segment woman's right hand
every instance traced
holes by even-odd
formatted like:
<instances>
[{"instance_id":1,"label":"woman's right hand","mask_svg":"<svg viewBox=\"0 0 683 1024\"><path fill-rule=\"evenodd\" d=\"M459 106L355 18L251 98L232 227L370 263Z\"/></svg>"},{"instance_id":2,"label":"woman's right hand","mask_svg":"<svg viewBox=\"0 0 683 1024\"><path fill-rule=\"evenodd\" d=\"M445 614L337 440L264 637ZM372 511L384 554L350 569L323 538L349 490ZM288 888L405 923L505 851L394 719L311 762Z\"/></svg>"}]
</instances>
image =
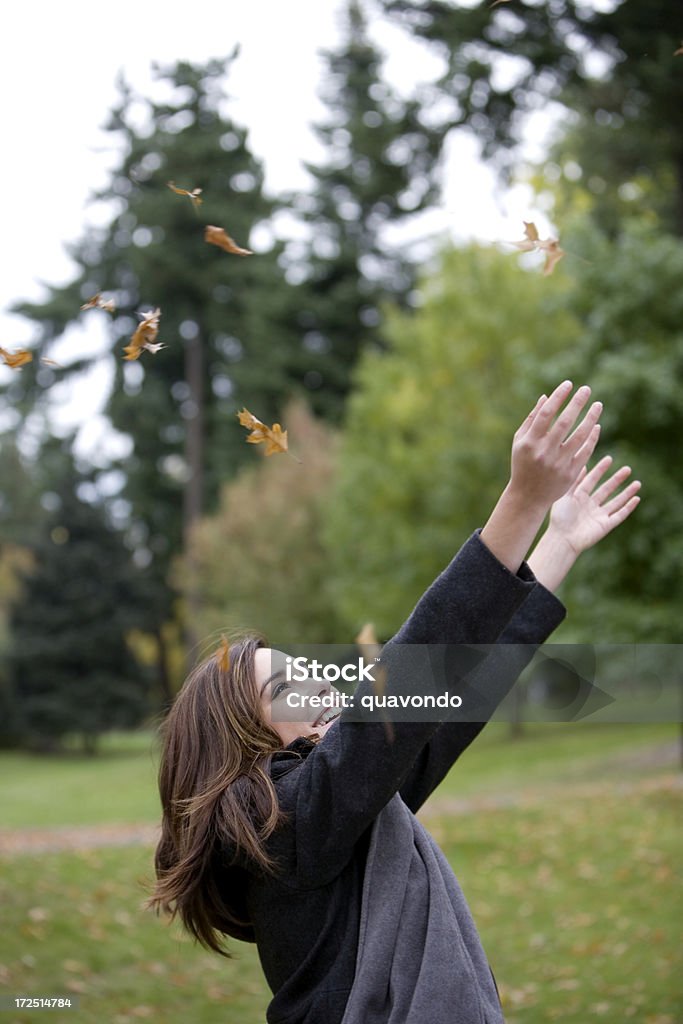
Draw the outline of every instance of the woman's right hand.
<instances>
[{"instance_id":1,"label":"woman's right hand","mask_svg":"<svg viewBox=\"0 0 683 1024\"><path fill-rule=\"evenodd\" d=\"M565 381L556 388L549 397L542 396L515 434L512 447L510 490L524 499L525 503L546 510L572 486L591 456L598 442L600 431L598 421L602 411L602 404L594 401L580 424L576 422L590 397L591 389L585 385L579 388L565 406L572 389L572 381Z\"/></svg>"}]
</instances>

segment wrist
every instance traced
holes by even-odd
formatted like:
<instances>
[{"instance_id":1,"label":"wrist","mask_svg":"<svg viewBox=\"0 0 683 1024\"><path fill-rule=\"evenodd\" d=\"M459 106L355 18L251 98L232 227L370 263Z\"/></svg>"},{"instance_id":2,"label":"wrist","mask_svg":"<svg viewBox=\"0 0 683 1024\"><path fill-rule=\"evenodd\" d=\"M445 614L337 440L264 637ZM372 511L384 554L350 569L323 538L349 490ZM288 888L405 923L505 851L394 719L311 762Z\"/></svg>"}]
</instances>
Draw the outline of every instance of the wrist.
<instances>
[{"instance_id":1,"label":"wrist","mask_svg":"<svg viewBox=\"0 0 683 1024\"><path fill-rule=\"evenodd\" d=\"M510 507L518 509L520 513L524 513L542 523L552 506L553 502L538 495L534 495L529 488L519 483L511 476L500 498Z\"/></svg>"},{"instance_id":2,"label":"wrist","mask_svg":"<svg viewBox=\"0 0 683 1024\"><path fill-rule=\"evenodd\" d=\"M511 483L506 486L479 537L498 559L512 572L517 572L541 526L549 509L546 503L532 500Z\"/></svg>"},{"instance_id":3,"label":"wrist","mask_svg":"<svg viewBox=\"0 0 683 1024\"><path fill-rule=\"evenodd\" d=\"M538 582L545 586L549 591L555 591L566 577L576 561L578 554L566 537L549 527L540 539L533 552L528 559L528 563Z\"/></svg>"}]
</instances>

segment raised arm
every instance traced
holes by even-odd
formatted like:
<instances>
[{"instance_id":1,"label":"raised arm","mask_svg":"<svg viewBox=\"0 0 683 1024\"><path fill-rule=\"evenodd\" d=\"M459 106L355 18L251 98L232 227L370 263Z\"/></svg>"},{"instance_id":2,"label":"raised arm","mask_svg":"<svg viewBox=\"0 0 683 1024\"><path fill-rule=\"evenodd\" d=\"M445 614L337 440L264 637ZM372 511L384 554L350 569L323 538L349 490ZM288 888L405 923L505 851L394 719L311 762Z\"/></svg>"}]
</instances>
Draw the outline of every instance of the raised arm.
<instances>
[{"instance_id":1,"label":"raised arm","mask_svg":"<svg viewBox=\"0 0 683 1024\"><path fill-rule=\"evenodd\" d=\"M511 480L480 535L474 534L419 602L406 624L385 649L390 665L392 657L398 671L389 673L387 695L403 672L401 645L432 642L437 632L443 644L494 644L507 624L536 585L533 575L521 561L554 500L572 483L597 443L596 422L601 410L595 405L572 434L568 434L588 399L590 390L579 390L557 421L563 420L559 430L551 422L568 397L570 388L560 386L549 398L541 400L514 437ZM281 809L295 818L295 827L273 833L273 853L279 857L292 884L303 888L321 885L338 873L351 856L355 843L405 781L419 753L439 727L440 722L395 722L391 741L380 720L357 722L346 710L302 763L277 781ZM355 691L356 708L364 696L373 696L372 685L364 680Z\"/></svg>"},{"instance_id":2,"label":"raised arm","mask_svg":"<svg viewBox=\"0 0 683 1024\"><path fill-rule=\"evenodd\" d=\"M622 467L600 483L612 464L611 456L605 456L588 472L584 468L568 492L552 505L549 525L527 562L538 583L512 619L498 641L499 648L483 664L478 686L491 686L491 704L496 707L505 697L538 648L561 622L565 615L565 608L552 592L560 586L581 553L599 542L626 519L638 506L640 482L634 481L616 493L632 472L629 466ZM453 764L484 728L486 722L445 722L433 735L418 755L400 790L401 796L415 813L446 775Z\"/></svg>"}]
</instances>

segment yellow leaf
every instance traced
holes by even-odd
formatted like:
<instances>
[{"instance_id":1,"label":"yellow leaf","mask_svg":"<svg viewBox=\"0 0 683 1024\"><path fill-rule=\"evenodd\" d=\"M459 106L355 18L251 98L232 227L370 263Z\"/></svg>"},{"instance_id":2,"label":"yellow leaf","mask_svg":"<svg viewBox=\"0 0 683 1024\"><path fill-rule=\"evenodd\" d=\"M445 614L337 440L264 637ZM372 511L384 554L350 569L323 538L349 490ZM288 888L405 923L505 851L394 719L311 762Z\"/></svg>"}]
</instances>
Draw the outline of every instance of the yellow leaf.
<instances>
[{"instance_id":1,"label":"yellow leaf","mask_svg":"<svg viewBox=\"0 0 683 1024\"><path fill-rule=\"evenodd\" d=\"M19 369L24 365L33 361L33 355L29 350L20 349L12 353L0 347L0 356L6 365L14 369Z\"/></svg>"},{"instance_id":2,"label":"yellow leaf","mask_svg":"<svg viewBox=\"0 0 683 1024\"><path fill-rule=\"evenodd\" d=\"M236 242L227 234L223 228L211 225L208 225L205 229L205 241L218 246L228 253L244 256L253 254L251 250L238 246Z\"/></svg>"},{"instance_id":3,"label":"yellow leaf","mask_svg":"<svg viewBox=\"0 0 683 1024\"><path fill-rule=\"evenodd\" d=\"M559 261L565 254L560 247L557 239L541 239L534 222L524 222L525 230L525 236L523 240L510 243L523 252L540 251L545 252L546 256L543 272L544 276L550 275Z\"/></svg>"},{"instance_id":4,"label":"yellow leaf","mask_svg":"<svg viewBox=\"0 0 683 1024\"><path fill-rule=\"evenodd\" d=\"M159 333L159 319L162 311L158 307L148 312L138 314L142 319L128 344L124 349L124 359L129 361L139 359L143 350L148 350L154 354L164 347L162 343L154 344Z\"/></svg>"},{"instance_id":5,"label":"yellow leaf","mask_svg":"<svg viewBox=\"0 0 683 1024\"><path fill-rule=\"evenodd\" d=\"M188 190L176 187L172 181L168 181L167 185L174 193L186 196L190 199L196 210L203 201L201 197L202 189L200 188L196 188L192 190Z\"/></svg>"},{"instance_id":6,"label":"yellow leaf","mask_svg":"<svg viewBox=\"0 0 683 1024\"><path fill-rule=\"evenodd\" d=\"M268 427L245 408L237 414L241 425L246 427L253 432L246 439L248 443L254 444L265 443L265 455L288 452L287 430L283 431L279 423L273 424L272 429Z\"/></svg>"},{"instance_id":7,"label":"yellow leaf","mask_svg":"<svg viewBox=\"0 0 683 1024\"><path fill-rule=\"evenodd\" d=\"M224 635L221 638L221 644L216 654L219 669L223 672L228 672L230 665L230 653L228 641Z\"/></svg>"},{"instance_id":8,"label":"yellow leaf","mask_svg":"<svg viewBox=\"0 0 683 1024\"><path fill-rule=\"evenodd\" d=\"M80 308L82 311L92 308L99 308L108 312L114 313L116 309L116 306L113 300L104 300L101 295L101 293L98 293L85 302Z\"/></svg>"}]
</instances>

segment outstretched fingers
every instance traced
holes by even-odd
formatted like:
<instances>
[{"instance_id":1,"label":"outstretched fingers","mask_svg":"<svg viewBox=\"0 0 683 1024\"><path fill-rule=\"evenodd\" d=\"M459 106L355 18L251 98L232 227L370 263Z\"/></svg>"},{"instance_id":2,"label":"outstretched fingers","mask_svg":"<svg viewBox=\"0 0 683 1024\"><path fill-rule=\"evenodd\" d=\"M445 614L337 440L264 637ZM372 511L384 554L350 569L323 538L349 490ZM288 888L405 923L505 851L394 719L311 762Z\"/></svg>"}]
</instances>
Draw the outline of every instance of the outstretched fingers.
<instances>
[{"instance_id":1,"label":"outstretched fingers","mask_svg":"<svg viewBox=\"0 0 683 1024\"><path fill-rule=\"evenodd\" d=\"M516 436L518 439L524 436L528 432L536 417L538 412L542 406L547 400L547 396L544 394L539 397L534 407L520 426L517 431Z\"/></svg>"},{"instance_id":2,"label":"outstretched fingers","mask_svg":"<svg viewBox=\"0 0 683 1024\"><path fill-rule=\"evenodd\" d=\"M612 494L624 483L631 473L631 467L627 465L621 467L600 485L593 495L594 499L600 504L604 503L608 497Z\"/></svg>"},{"instance_id":3,"label":"outstretched fingers","mask_svg":"<svg viewBox=\"0 0 683 1024\"><path fill-rule=\"evenodd\" d=\"M614 510L609 512L609 524L610 530L619 525L627 519L639 504L641 499L639 495L635 494L624 501L622 505ZM610 509L613 504L618 502L632 488L636 485L640 487L640 481L635 481L628 488L605 506L605 509Z\"/></svg>"},{"instance_id":4,"label":"outstretched fingers","mask_svg":"<svg viewBox=\"0 0 683 1024\"><path fill-rule=\"evenodd\" d=\"M534 418L529 434L537 439L543 437L548 431L553 418L559 411L562 405L565 401L573 386L571 381L566 380L557 387L544 402Z\"/></svg>"},{"instance_id":5,"label":"outstretched fingers","mask_svg":"<svg viewBox=\"0 0 683 1024\"><path fill-rule=\"evenodd\" d=\"M636 495L641 486L641 481L635 480L627 487L608 502L603 505L604 510L609 514L610 518L614 515L622 511L625 506L631 502L633 498L637 496L639 502L640 498Z\"/></svg>"},{"instance_id":6,"label":"outstretched fingers","mask_svg":"<svg viewBox=\"0 0 683 1024\"><path fill-rule=\"evenodd\" d=\"M584 446L592 436L599 434L598 422L603 410L602 402L594 402L589 409L581 422L567 438L565 425L560 425L563 417L559 418L553 429L552 433L557 441L565 437L561 442L561 448L573 457L577 456Z\"/></svg>"}]
</instances>

